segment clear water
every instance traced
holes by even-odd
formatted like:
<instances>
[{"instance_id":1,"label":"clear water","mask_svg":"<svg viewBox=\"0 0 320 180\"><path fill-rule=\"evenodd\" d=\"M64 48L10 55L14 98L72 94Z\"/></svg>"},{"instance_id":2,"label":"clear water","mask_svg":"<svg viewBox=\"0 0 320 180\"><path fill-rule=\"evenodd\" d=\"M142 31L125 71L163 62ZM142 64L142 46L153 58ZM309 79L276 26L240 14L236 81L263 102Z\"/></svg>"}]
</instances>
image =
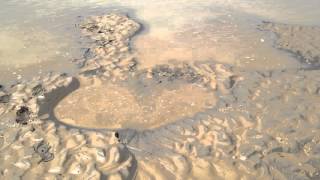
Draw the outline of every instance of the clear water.
<instances>
[{"instance_id":1,"label":"clear water","mask_svg":"<svg viewBox=\"0 0 320 180\"><path fill-rule=\"evenodd\" d=\"M4 84L22 78L27 78L50 71L59 71L71 73L76 73L77 69L71 60L80 57L87 44L80 38L80 34L76 25L84 18L90 15L104 14L113 11L120 11L128 14L144 24L144 32L134 38L133 44L136 54L141 62L141 67L147 67L166 62L173 59L186 61L211 60L232 64L245 68L256 69L284 68L299 67L298 63L291 55L273 48L273 40L270 34L258 31L255 26L263 20L295 24L320 25L320 12L318 8L320 4L320 0L196 0L192 1L188 0L163 1L153 0L138 1L132 0L53 0L49 1L31 0L0 0L0 83Z\"/></svg>"}]
</instances>

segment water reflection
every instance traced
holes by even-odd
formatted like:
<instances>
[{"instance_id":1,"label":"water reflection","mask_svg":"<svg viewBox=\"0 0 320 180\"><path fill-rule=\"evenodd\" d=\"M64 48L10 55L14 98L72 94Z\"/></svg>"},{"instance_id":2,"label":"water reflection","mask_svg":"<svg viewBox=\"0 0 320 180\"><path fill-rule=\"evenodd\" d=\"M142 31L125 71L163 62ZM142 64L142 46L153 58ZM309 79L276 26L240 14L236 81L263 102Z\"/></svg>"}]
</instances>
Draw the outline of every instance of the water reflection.
<instances>
[{"instance_id":1,"label":"water reflection","mask_svg":"<svg viewBox=\"0 0 320 180\"><path fill-rule=\"evenodd\" d=\"M80 38L80 34L75 24L79 23L85 16L107 13L113 11L125 12L135 16L145 23L150 29L146 32L134 38L133 45L142 67L146 67L165 62L171 59L184 60L213 60L237 65L246 68L283 68L298 67L299 65L291 56L272 47L273 43L272 35L257 30L255 26L263 20L268 20L286 23L290 23L320 25L320 12L317 8L320 4L319 0L309 0L307 4L304 0L283 0L279 1L273 0L199 0L189 1L185 0L163 1L149 0L145 1L125 0L121 1L117 0L53 0L49 1L29 0L9 0L0 2L0 82L8 81L9 76L1 75L8 71L14 71L14 69L35 69L34 63L41 67L43 71L57 70L67 72L75 72L76 68L69 60L81 56L82 48L88 45ZM45 65L50 63L56 66ZM16 77L12 75L11 79Z\"/></svg>"}]
</instances>

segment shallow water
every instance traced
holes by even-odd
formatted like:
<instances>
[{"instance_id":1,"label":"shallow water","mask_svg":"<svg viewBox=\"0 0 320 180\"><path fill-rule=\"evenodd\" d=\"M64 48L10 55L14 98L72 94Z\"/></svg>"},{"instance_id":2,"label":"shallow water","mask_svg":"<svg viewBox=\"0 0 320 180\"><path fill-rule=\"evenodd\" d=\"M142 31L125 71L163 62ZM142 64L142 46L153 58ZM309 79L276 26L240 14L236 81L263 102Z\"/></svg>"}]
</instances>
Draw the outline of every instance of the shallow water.
<instances>
[{"instance_id":1,"label":"shallow water","mask_svg":"<svg viewBox=\"0 0 320 180\"><path fill-rule=\"evenodd\" d=\"M231 0L225 1L220 0L192 1L181 0L177 1L157 1L151 0L140 2L130 0L120 1L113 0L109 1L95 0L86 1L82 0L75 1L67 0L42 1L36 0L10 0L0 2L0 63L1 67L0 74L0 81L3 85L16 79L30 78L35 75L51 71L60 71L73 73L77 71L76 66L71 63L72 59L81 57L86 46L85 40L79 38L80 34L76 25L86 16L106 13L112 11L119 11L127 13L140 21L144 26L144 31L134 38L133 46L142 67L147 67L173 60L193 61L198 60L211 60L233 64L244 68L261 69L290 68L299 67L298 63L291 54L273 48L273 35L259 31L255 27L263 20L270 20L285 23L320 25L318 18L320 14L317 8L320 4L318 0L309 0L307 4L302 0L266 1Z\"/></svg>"}]
</instances>

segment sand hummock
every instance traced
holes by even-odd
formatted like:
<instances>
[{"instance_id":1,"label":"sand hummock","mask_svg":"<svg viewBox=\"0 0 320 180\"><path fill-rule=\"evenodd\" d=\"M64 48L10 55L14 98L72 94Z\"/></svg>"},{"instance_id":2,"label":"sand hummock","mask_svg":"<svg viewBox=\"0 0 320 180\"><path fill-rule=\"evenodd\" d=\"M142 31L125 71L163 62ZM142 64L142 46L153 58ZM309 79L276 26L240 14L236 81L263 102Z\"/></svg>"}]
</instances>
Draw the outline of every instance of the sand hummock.
<instances>
[{"instance_id":1,"label":"sand hummock","mask_svg":"<svg viewBox=\"0 0 320 180\"><path fill-rule=\"evenodd\" d=\"M178 119L189 117L191 117L198 112L204 111L205 107L210 107L214 105L216 100L214 93L211 93L200 87L193 85L181 85L175 89L169 90L168 89L154 88L150 89L150 94L138 96L135 92L131 92L129 87L122 87L118 85L109 83L102 83L98 85L86 85L77 90L61 101L55 109L56 117L60 120L72 125L93 128L105 128L109 129L124 128L145 129L157 127L170 123Z\"/></svg>"},{"instance_id":2,"label":"sand hummock","mask_svg":"<svg viewBox=\"0 0 320 180\"><path fill-rule=\"evenodd\" d=\"M0 88L0 179L170 179L320 179L320 130L320 114L318 110L320 103L320 70L309 71L302 69L258 71L245 71L232 66L209 61L185 62L173 62L139 70L139 60L135 58L129 47L130 38L138 31L140 25L126 16L115 14L110 14L103 16L91 17L80 26L88 37L96 40L86 53L83 59L77 61L81 67L81 73L73 77L58 72L35 78L31 81L18 83L6 88Z\"/></svg>"}]
</instances>

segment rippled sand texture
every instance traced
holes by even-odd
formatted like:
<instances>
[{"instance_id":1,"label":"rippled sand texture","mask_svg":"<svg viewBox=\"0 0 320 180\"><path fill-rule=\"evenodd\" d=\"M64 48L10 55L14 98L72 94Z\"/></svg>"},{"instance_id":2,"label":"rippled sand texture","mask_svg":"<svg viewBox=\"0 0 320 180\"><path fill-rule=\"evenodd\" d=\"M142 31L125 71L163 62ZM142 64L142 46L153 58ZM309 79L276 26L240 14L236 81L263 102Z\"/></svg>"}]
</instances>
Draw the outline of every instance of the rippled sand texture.
<instances>
[{"instance_id":1,"label":"rippled sand texture","mask_svg":"<svg viewBox=\"0 0 320 180\"><path fill-rule=\"evenodd\" d=\"M129 50L119 51L127 46L129 39L139 28L138 24L124 16L112 14L93 18L84 23L82 27L88 36L96 39L97 43L93 44L84 60L77 62L83 65L82 73L75 77L69 77L63 74L49 74L29 82L14 85L10 88L0 88L0 179L13 179L21 177L27 179L149 179L320 179L320 130L320 114L318 110L320 103L320 70L308 71L299 69L293 70L246 71L231 66L210 62L186 63L177 62L153 67L147 69L137 70L137 63ZM136 129L132 119L115 111L117 107L139 114L140 105L146 103L154 103L156 107L161 107L161 99L172 103L172 107L180 107L178 101L189 104L193 101L200 112L191 111L190 106L185 105L189 117L185 118L180 114L169 120L159 122L156 116L143 123L143 129ZM126 128L114 129L113 124L106 123L97 130L83 127L98 114L100 106L94 112L90 108L89 117L81 117L75 114L89 106L93 100L110 108L100 111L111 113L118 118L116 124ZM62 121L58 115L60 110L65 112L69 110L68 115L73 116L75 122ZM169 109L157 108L152 113L164 112ZM50 149L44 147L42 141L49 143ZM191 93L199 95L197 98L191 97ZM87 105L76 108L77 103ZM128 102L122 102L121 98L127 98ZM205 104L204 100L208 100L213 104ZM153 101L146 100L154 95ZM179 108L179 112L185 111Z\"/></svg>"}]
</instances>

